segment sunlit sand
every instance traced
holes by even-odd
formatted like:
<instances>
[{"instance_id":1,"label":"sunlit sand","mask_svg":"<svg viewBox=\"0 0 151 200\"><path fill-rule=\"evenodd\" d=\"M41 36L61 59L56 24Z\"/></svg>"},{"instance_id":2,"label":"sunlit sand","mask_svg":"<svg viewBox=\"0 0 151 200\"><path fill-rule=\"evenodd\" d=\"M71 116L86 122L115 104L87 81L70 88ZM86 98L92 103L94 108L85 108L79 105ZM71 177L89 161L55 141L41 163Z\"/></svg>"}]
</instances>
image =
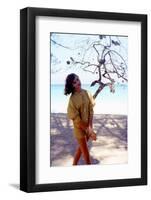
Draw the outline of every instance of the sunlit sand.
<instances>
[{"instance_id":1,"label":"sunlit sand","mask_svg":"<svg viewBox=\"0 0 151 200\"><path fill-rule=\"evenodd\" d=\"M127 138L127 115L98 114L94 116L93 125L94 129L97 134L97 141L89 141L88 143L91 159L92 164L104 165L107 164L124 164L128 162ZM67 118L66 114L62 113L51 113L51 122L50 145L50 166L72 166L73 157L77 146L77 143L73 135L73 129L72 122ZM83 165L84 161L82 157L79 162L79 165Z\"/></svg>"}]
</instances>

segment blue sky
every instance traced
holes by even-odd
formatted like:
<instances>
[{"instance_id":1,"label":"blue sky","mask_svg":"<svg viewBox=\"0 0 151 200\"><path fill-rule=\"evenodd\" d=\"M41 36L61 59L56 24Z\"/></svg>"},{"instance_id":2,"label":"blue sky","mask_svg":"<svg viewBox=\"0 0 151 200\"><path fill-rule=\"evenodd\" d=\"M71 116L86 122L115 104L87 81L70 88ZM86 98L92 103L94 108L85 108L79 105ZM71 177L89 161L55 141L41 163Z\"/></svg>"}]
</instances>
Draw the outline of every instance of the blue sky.
<instances>
[{"instance_id":1,"label":"blue sky","mask_svg":"<svg viewBox=\"0 0 151 200\"><path fill-rule=\"evenodd\" d=\"M93 74L89 72L83 70L80 65L72 66L73 65L68 65L67 62L71 60L70 57L74 58L74 60L79 61L83 61L90 62L94 64L97 64L97 54L92 45L95 42L100 42L104 45L109 44L109 37L104 38L101 40L99 39L99 35L92 35L84 34L86 35L78 34L74 34L56 33L52 33L51 32L50 37L53 41L50 42L50 51L53 56L52 55L50 60L51 72L51 84L64 84L66 76L70 73L74 73L78 74L80 78L82 83L86 84L90 84L90 83L98 78L98 74ZM128 65L128 37L124 36L112 36L112 39L119 42L120 40L121 45L119 46L112 45L112 50L116 50L125 60ZM98 47L99 52L103 51L102 50L102 46L100 44ZM88 70L93 70L93 72L95 68L93 65L90 69L89 67ZM114 59L121 59L118 57ZM56 41L59 44L55 44Z\"/></svg>"}]
</instances>

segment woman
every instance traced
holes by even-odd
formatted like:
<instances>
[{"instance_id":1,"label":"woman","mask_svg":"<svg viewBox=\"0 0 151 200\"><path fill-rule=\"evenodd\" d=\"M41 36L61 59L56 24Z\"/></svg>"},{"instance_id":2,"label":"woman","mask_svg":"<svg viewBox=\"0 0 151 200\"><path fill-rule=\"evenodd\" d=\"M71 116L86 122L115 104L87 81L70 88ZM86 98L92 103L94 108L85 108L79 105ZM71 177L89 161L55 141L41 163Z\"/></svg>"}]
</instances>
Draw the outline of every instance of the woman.
<instances>
[{"instance_id":1,"label":"woman","mask_svg":"<svg viewBox=\"0 0 151 200\"><path fill-rule=\"evenodd\" d=\"M74 130L74 135L78 142L79 146L76 151L73 162L73 165L77 165L81 155L82 154L86 164L91 164L89 152L87 144L87 140L88 141L90 137L92 140L96 140L96 135L93 131L92 123L93 117L93 112L94 100L91 94L89 93L85 90L81 88L81 83L78 76L77 75L72 73L67 76L65 86L65 95L67 95L71 94L68 105L67 112L69 119L73 120Z\"/></svg>"}]
</instances>

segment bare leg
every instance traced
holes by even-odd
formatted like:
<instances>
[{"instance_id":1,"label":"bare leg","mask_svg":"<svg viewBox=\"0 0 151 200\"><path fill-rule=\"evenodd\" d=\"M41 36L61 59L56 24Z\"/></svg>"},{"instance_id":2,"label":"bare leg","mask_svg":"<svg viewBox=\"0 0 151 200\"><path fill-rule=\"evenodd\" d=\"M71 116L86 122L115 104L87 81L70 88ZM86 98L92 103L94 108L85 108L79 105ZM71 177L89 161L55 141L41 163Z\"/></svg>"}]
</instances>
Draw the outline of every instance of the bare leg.
<instances>
[{"instance_id":1,"label":"bare leg","mask_svg":"<svg viewBox=\"0 0 151 200\"><path fill-rule=\"evenodd\" d=\"M77 165L79 160L81 156L81 151L80 147L78 147L74 156L73 165Z\"/></svg>"},{"instance_id":2,"label":"bare leg","mask_svg":"<svg viewBox=\"0 0 151 200\"><path fill-rule=\"evenodd\" d=\"M75 155L74 156L73 165L77 165L82 153L81 150L80 146L79 146L76 151ZM88 135L86 138L87 142L89 139Z\"/></svg>"},{"instance_id":3,"label":"bare leg","mask_svg":"<svg viewBox=\"0 0 151 200\"><path fill-rule=\"evenodd\" d=\"M78 143L79 142L80 149L84 159L86 163L87 164L91 164L89 152L88 150L86 137L79 139Z\"/></svg>"}]
</instances>

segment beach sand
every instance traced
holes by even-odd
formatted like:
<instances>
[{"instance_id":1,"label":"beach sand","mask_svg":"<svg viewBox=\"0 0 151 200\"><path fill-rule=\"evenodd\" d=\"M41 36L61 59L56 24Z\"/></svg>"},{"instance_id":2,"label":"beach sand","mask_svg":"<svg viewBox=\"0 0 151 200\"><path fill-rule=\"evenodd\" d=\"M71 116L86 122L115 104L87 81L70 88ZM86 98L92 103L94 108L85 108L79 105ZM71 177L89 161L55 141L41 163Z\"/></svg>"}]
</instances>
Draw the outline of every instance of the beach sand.
<instances>
[{"instance_id":1,"label":"beach sand","mask_svg":"<svg viewBox=\"0 0 151 200\"><path fill-rule=\"evenodd\" d=\"M124 164L128 162L127 139L127 116L125 115L100 114L95 114L93 121L94 130L97 135L97 141L88 141L88 147L90 152L91 160L92 164ZM73 158L75 151L77 147L77 142L73 135L73 128L72 121L68 119L66 113L51 113L51 122L50 145L50 166L72 166ZM81 165L85 164L82 155L78 164Z\"/></svg>"}]
</instances>

